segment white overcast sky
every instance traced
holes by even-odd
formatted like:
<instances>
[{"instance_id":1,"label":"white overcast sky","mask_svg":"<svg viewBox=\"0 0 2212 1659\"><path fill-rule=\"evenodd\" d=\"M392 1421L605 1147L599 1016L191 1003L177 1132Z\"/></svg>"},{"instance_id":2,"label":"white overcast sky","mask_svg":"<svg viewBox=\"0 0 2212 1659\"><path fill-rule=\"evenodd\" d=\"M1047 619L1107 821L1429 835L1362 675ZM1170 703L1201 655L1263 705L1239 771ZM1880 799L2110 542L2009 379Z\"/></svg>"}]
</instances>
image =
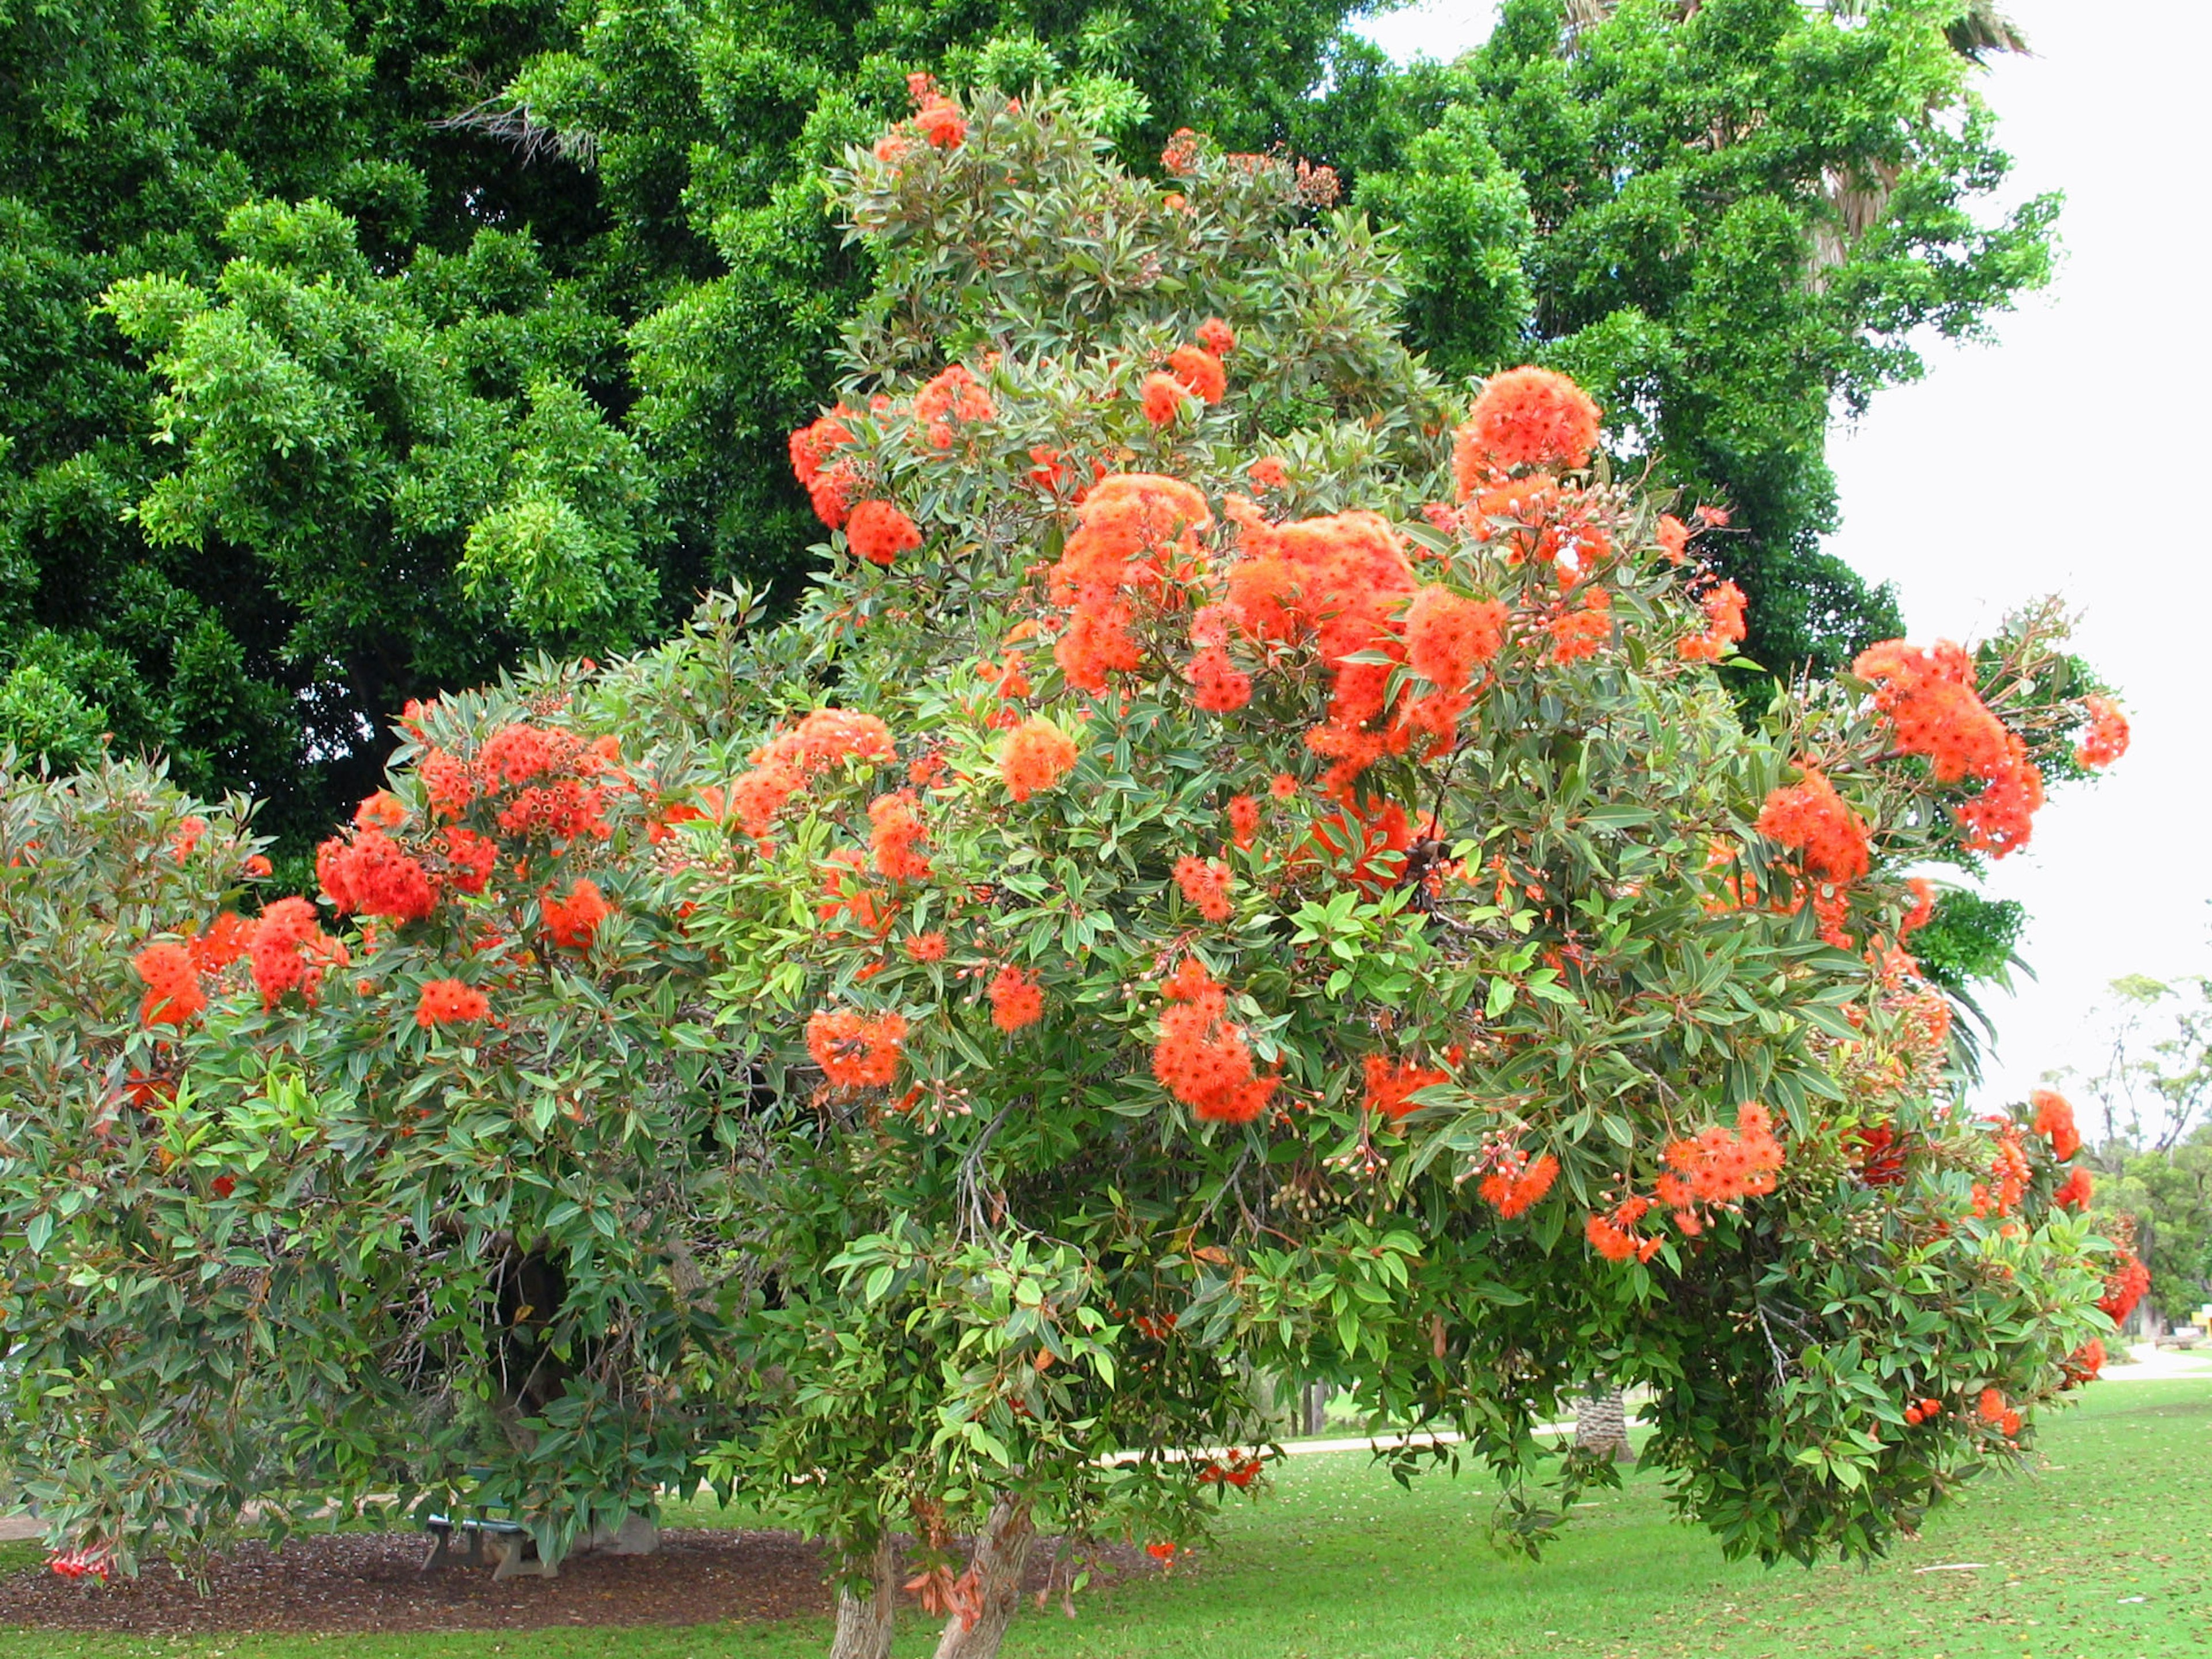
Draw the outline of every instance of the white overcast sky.
<instances>
[{"instance_id":1,"label":"white overcast sky","mask_svg":"<svg viewBox=\"0 0 2212 1659\"><path fill-rule=\"evenodd\" d=\"M1931 345L1923 381L1878 395L1863 422L1831 440L1845 524L1829 547L1869 579L1895 582L1912 638L1970 638L1992 629L2015 604L2056 592L2080 615L2076 647L2122 689L2134 728L2134 750L2098 785L2058 791L2038 818L2031 847L1997 865L1987 890L2023 901L2032 919L2024 951L2038 976L1989 1001L2000 1035L1987 1094L2016 1098L2046 1072L2100 1065L2104 988L2118 975L2212 972L2212 861L2203 844L2212 814L2201 690L2212 650L2212 536L2188 480L2201 476L2201 399L2212 366L2203 304L2208 243L2196 148L2212 13L2179 0L2010 0L2036 55L1997 62L1980 80L2015 166L2006 202L2052 189L2065 192L2062 264L2052 286L1996 321L1994 344ZM1449 57L1483 39L1497 10L1488 0L1432 0L1362 26L1395 57Z\"/></svg>"}]
</instances>

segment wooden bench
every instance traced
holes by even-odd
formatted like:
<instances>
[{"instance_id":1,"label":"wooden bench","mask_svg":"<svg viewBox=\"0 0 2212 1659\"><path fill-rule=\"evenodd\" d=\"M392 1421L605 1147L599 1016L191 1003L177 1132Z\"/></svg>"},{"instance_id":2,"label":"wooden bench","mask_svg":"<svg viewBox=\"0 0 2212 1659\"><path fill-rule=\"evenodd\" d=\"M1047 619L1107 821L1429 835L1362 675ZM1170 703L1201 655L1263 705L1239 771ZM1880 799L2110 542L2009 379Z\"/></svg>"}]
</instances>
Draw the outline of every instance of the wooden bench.
<instances>
[{"instance_id":1,"label":"wooden bench","mask_svg":"<svg viewBox=\"0 0 2212 1659\"><path fill-rule=\"evenodd\" d=\"M488 1555L495 1561L495 1581L521 1576L556 1577L558 1565L538 1556L530 1528L514 1521L483 1518L459 1519L434 1513L423 1518L422 1524L436 1541L419 1570L428 1573L458 1560L468 1566L482 1566ZM468 1540L465 1554L454 1550L453 1539L457 1530Z\"/></svg>"}]
</instances>

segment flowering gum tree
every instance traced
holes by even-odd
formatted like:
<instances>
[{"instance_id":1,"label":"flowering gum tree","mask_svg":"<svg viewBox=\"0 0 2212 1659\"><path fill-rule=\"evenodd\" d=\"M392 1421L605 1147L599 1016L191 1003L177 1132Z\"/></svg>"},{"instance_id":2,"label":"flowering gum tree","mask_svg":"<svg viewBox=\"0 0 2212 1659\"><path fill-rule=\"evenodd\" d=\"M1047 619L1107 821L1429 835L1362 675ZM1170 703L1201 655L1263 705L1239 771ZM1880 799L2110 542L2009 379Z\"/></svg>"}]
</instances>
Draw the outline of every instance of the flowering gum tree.
<instances>
[{"instance_id":1,"label":"flowering gum tree","mask_svg":"<svg viewBox=\"0 0 2212 1659\"><path fill-rule=\"evenodd\" d=\"M396 1467L441 1493L473 1468L560 1544L701 1468L833 1541L841 1560L840 1654L885 1652L902 1586L947 1622L941 1654L994 1650L1040 1528L1068 1540L1059 1582L1081 1581L1084 1540L1124 1533L1170 1554L1256 1479L1255 1374L1334 1376L1390 1424L1463 1430L1463 1449L1402 1445L1396 1459L1479 1457L1505 1477L1507 1533L1533 1545L1601 1465L1537 1438L1559 1394L1597 1372L1650 1389L1648 1462L1733 1552L1872 1553L1974 1468L2016 1456L2037 1405L2092 1370L2112 1255L2089 1232L2057 1120L1976 1121L1955 1107L1949 1005L1911 963L1923 861L2024 841L2051 758L2118 750L2118 715L2051 696L2050 617L1976 653L1892 645L1746 728L1726 688L1742 602L1700 559L1726 515L1655 501L1610 474L1601 410L1569 381L1532 368L1447 390L1392 335L1393 268L1321 173L1176 137L1168 191L1125 175L1061 101L955 99L921 83L915 112L832 179L882 277L850 337L844 398L791 439L791 461L825 526L824 568L787 625L747 629L744 601L715 601L682 639L606 672L555 670L412 714L400 770L320 860L325 908L264 906L240 965L185 975L213 900L135 912L106 958L105 1053L147 1055L178 1087L94 1159L67 1103L42 1103L9 1134L90 1183L63 1235L49 1178L11 1161L7 1240L26 1276L9 1322L84 1369L77 1267L168 1194L154 1143L183 1134L209 1175L289 1077L313 1109L281 1142L286 1184L189 1199L286 1261L356 1235L322 1380L254 1358L252 1388L327 1389L361 1426L276 1482L362 1492ZM135 1549L155 1522L89 1484L61 1512L97 1541ZM179 1234L152 1253L171 1321L202 1316L204 1246ZM526 1396L497 1381L518 1324L554 1356ZM394 1357L428 1353L457 1382L428 1407ZM258 985L263 957L317 990ZM80 1443L126 1449L88 1409Z\"/></svg>"}]
</instances>

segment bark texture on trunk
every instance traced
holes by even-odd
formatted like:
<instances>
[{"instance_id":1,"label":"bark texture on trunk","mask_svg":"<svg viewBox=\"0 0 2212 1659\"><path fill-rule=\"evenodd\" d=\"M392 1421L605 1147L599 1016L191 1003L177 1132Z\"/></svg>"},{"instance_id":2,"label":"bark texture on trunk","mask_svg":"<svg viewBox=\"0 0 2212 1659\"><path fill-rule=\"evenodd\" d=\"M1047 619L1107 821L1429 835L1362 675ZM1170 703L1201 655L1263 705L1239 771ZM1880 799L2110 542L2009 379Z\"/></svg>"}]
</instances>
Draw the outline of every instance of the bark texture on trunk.
<instances>
[{"instance_id":1,"label":"bark texture on trunk","mask_svg":"<svg viewBox=\"0 0 2212 1659\"><path fill-rule=\"evenodd\" d=\"M1591 1394L1577 1401L1576 1445L1607 1455L1616 1461L1634 1459L1626 1432L1624 1391L1620 1388L1596 1379Z\"/></svg>"},{"instance_id":2,"label":"bark texture on trunk","mask_svg":"<svg viewBox=\"0 0 2212 1659\"><path fill-rule=\"evenodd\" d=\"M965 1626L958 1613L947 1620L934 1659L996 1659L1006 1632L1018 1607L1028 1558L1034 1538L1032 1518L1027 1502L1001 1497L994 1504L977 1542L970 1569L975 1577L977 1610L973 1626Z\"/></svg>"},{"instance_id":3,"label":"bark texture on trunk","mask_svg":"<svg viewBox=\"0 0 2212 1659\"><path fill-rule=\"evenodd\" d=\"M837 1594L836 1628L830 1659L890 1659L900 1586L898 1574L900 1558L894 1536L887 1532L879 1540L867 1564L870 1589L864 1595L850 1584L841 1584Z\"/></svg>"}]
</instances>

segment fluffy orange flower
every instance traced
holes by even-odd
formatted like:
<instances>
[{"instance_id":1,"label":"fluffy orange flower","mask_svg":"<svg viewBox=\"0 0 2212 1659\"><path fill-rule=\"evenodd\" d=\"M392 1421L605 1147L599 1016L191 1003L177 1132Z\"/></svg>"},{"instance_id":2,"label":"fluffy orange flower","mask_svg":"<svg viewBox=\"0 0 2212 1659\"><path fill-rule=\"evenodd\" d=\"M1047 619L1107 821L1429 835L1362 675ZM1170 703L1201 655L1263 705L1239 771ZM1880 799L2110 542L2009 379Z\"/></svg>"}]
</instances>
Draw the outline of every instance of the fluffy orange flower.
<instances>
[{"instance_id":1,"label":"fluffy orange flower","mask_svg":"<svg viewBox=\"0 0 2212 1659\"><path fill-rule=\"evenodd\" d=\"M946 936L940 932L932 931L912 936L902 942L902 948L912 961L924 963L941 961L946 957L949 946Z\"/></svg>"},{"instance_id":2,"label":"fluffy orange flower","mask_svg":"<svg viewBox=\"0 0 2212 1659\"><path fill-rule=\"evenodd\" d=\"M415 1021L421 1029L484 1019L489 1013L489 1003L484 994L457 979L447 978L425 982L421 990Z\"/></svg>"},{"instance_id":3,"label":"fluffy orange flower","mask_svg":"<svg viewBox=\"0 0 2212 1659\"><path fill-rule=\"evenodd\" d=\"M1233 842L1239 849L1249 849L1254 844L1261 821L1261 811L1258 801L1251 795L1240 793L1232 797L1228 805L1227 813Z\"/></svg>"},{"instance_id":4,"label":"fluffy orange flower","mask_svg":"<svg viewBox=\"0 0 2212 1659\"><path fill-rule=\"evenodd\" d=\"M1395 1122L1421 1109L1408 1097L1423 1090L1449 1081L1449 1073L1443 1070L1423 1067L1409 1060L1393 1061L1380 1054L1368 1054L1364 1062L1365 1108Z\"/></svg>"},{"instance_id":5,"label":"fluffy orange flower","mask_svg":"<svg viewBox=\"0 0 2212 1659\"><path fill-rule=\"evenodd\" d=\"M960 144L967 135L968 125L963 116L948 100L939 94L933 94L925 100L913 118L913 125L930 144L938 149L949 149Z\"/></svg>"},{"instance_id":6,"label":"fluffy orange flower","mask_svg":"<svg viewBox=\"0 0 2212 1659\"><path fill-rule=\"evenodd\" d=\"M1413 671L1447 693L1464 690L1476 667L1492 659L1502 647L1507 611L1502 603L1468 599L1440 585L1431 584L1419 590L1408 606L1404 622L1408 663Z\"/></svg>"},{"instance_id":7,"label":"fluffy orange flower","mask_svg":"<svg viewBox=\"0 0 2212 1659\"><path fill-rule=\"evenodd\" d=\"M1461 500L1472 495L1471 481L1490 469L1561 465L1576 469L1585 464L1598 439L1601 419L1597 406L1571 379L1547 369L1525 366L1490 378L1456 437L1455 468L1461 480Z\"/></svg>"},{"instance_id":8,"label":"fluffy orange flower","mask_svg":"<svg viewBox=\"0 0 2212 1659\"><path fill-rule=\"evenodd\" d=\"M1707 592L1699 602L1706 620L1706 627L1701 634L1686 636L1678 644L1678 653L1683 660L1714 662L1721 659L1729 648L1745 638L1747 596L1732 582L1723 582Z\"/></svg>"},{"instance_id":9,"label":"fluffy orange flower","mask_svg":"<svg viewBox=\"0 0 2212 1659\"><path fill-rule=\"evenodd\" d=\"M864 501L853 508L845 529L848 545L857 556L880 566L890 566L898 554L921 545L923 538L919 529L907 515L892 503L878 500Z\"/></svg>"},{"instance_id":10,"label":"fluffy orange flower","mask_svg":"<svg viewBox=\"0 0 2212 1659\"><path fill-rule=\"evenodd\" d=\"M1247 470L1247 475L1255 485L1266 489L1281 489L1288 484L1287 471L1279 458L1269 456L1255 460Z\"/></svg>"},{"instance_id":11,"label":"fluffy orange flower","mask_svg":"<svg viewBox=\"0 0 2212 1659\"><path fill-rule=\"evenodd\" d=\"M1169 374L1156 372L1146 375L1142 384L1141 400L1145 417L1154 426L1164 426L1175 420L1188 394L1184 386Z\"/></svg>"},{"instance_id":12,"label":"fluffy orange flower","mask_svg":"<svg viewBox=\"0 0 2212 1659\"><path fill-rule=\"evenodd\" d=\"M2127 718L2111 698L2100 695L2092 695L2083 698L2083 705L2091 722L2075 750L2077 762L2087 768L2101 768L2113 763L2126 752L2131 737Z\"/></svg>"},{"instance_id":13,"label":"fluffy orange flower","mask_svg":"<svg viewBox=\"0 0 2212 1659\"><path fill-rule=\"evenodd\" d=\"M1556 1180L1560 1167L1557 1159L1547 1152L1523 1168L1521 1153L1511 1152L1496 1170L1484 1178L1478 1189L1481 1197L1496 1206L1503 1218L1514 1218L1525 1212L1544 1196Z\"/></svg>"},{"instance_id":14,"label":"fluffy orange flower","mask_svg":"<svg viewBox=\"0 0 2212 1659\"><path fill-rule=\"evenodd\" d=\"M1225 372L1218 356L1200 346L1187 345L1176 349L1167 359L1167 372L1187 392L1208 404L1220 402L1226 391Z\"/></svg>"},{"instance_id":15,"label":"fluffy orange flower","mask_svg":"<svg viewBox=\"0 0 2212 1659\"><path fill-rule=\"evenodd\" d=\"M1206 350L1218 357L1228 355L1236 349L1237 343L1237 336L1230 325L1218 317L1210 317L1204 321L1197 331L1198 342Z\"/></svg>"},{"instance_id":16,"label":"fluffy orange flower","mask_svg":"<svg viewBox=\"0 0 2212 1659\"><path fill-rule=\"evenodd\" d=\"M437 891L422 865L400 849L380 829L372 827L358 830L350 842L336 837L325 842L317 850L317 873L323 891L340 915L356 913L405 922L425 920L435 907Z\"/></svg>"},{"instance_id":17,"label":"fluffy orange flower","mask_svg":"<svg viewBox=\"0 0 2212 1659\"><path fill-rule=\"evenodd\" d=\"M164 1024L181 1027L196 1017L207 1005L190 945L163 941L143 947L132 959L137 976L149 988L141 1005L139 1018L143 1024Z\"/></svg>"},{"instance_id":18,"label":"fluffy orange flower","mask_svg":"<svg viewBox=\"0 0 2212 1659\"><path fill-rule=\"evenodd\" d=\"M1042 716L1033 716L1008 732L1000 750L1000 771L1010 793L1018 803L1028 800L1034 794L1054 787L1074 767L1080 755L1077 746L1060 728Z\"/></svg>"},{"instance_id":19,"label":"fluffy orange flower","mask_svg":"<svg viewBox=\"0 0 2212 1659\"><path fill-rule=\"evenodd\" d=\"M1034 978L1011 964L1000 969L987 989L992 1005L994 1024L1003 1032L1012 1034L1042 1020L1043 1011L1042 988Z\"/></svg>"},{"instance_id":20,"label":"fluffy orange flower","mask_svg":"<svg viewBox=\"0 0 2212 1659\"><path fill-rule=\"evenodd\" d=\"M317 998L325 968L346 963L349 958L343 944L321 932L314 906L303 897L288 897L264 907L247 947L254 979L266 1007L273 1008L286 993L297 988L311 1005Z\"/></svg>"},{"instance_id":21,"label":"fluffy orange flower","mask_svg":"<svg viewBox=\"0 0 2212 1659\"><path fill-rule=\"evenodd\" d=\"M2037 1133L2045 1137L2051 1146L2054 1158L2062 1163L2071 1159L2080 1150L2082 1144L2069 1101L2056 1091L2045 1089L2034 1091L2030 1098L2034 1109L2033 1126Z\"/></svg>"},{"instance_id":22,"label":"fluffy orange flower","mask_svg":"<svg viewBox=\"0 0 2212 1659\"><path fill-rule=\"evenodd\" d=\"M1276 1086L1276 1078L1255 1076L1250 1050L1240 1029L1225 1020L1226 993L1194 957L1186 957L1161 988L1170 1005L1164 1011L1152 1065L1155 1076L1173 1097L1188 1105L1200 1120L1238 1123L1249 1122L1263 1111Z\"/></svg>"},{"instance_id":23,"label":"fluffy orange flower","mask_svg":"<svg viewBox=\"0 0 2212 1659\"><path fill-rule=\"evenodd\" d=\"M1822 881L1844 884L1865 876L1869 867L1869 841L1867 827L1820 771L1808 769L1801 784L1771 791L1755 825L1759 831L1786 847L1802 850L1807 872Z\"/></svg>"},{"instance_id":24,"label":"fluffy orange flower","mask_svg":"<svg viewBox=\"0 0 2212 1659\"><path fill-rule=\"evenodd\" d=\"M1226 866L1187 854L1177 859L1173 875L1186 900L1198 908L1206 920L1218 923L1229 920L1234 912L1228 894L1232 875Z\"/></svg>"},{"instance_id":25,"label":"fluffy orange flower","mask_svg":"<svg viewBox=\"0 0 2212 1659\"><path fill-rule=\"evenodd\" d=\"M857 1088L887 1085L895 1079L908 1027L904 1016L894 1012L871 1017L849 1009L818 1012L808 1020L806 1039L810 1054L832 1085Z\"/></svg>"},{"instance_id":26,"label":"fluffy orange flower","mask_svg":"<svg viewBox=\"0 0 2212 1659\"><path fill-rule=\"evenodd\" d=\"M597 885L588 879L577 878L565 898L549 892L541 897L541 909L550 937L556 946L582 950L590 947L597 928L612 912Z\"/></svg>"},{"instance_id":27,"label":"fluffy orange flower","mask_svg":"<svg viewBox=\"0 0 2212 1659\"><path fill-rule=\"evenodd\" d=\"M2077 1166L2070 1171L2067 1180L2054 1191L2052 1200L2053 1206L2082 1210L2087 1209L2094 1194L2094 1180L2087 1168Z\"/></svg>"},{"instance_id":28,"label":"fluffy orange flower","mask_svg":"<svg viewBox=\"0 0 2212 1659\"><path fill-rule=\"evenodd\" d=\"M875 869L887 880L894 882L924 880L931 874L931 863L915 849L927 839L927 830L918 813L915 797L910 791L902 790L878 798L870 805L871 842Z\"/></svg>"}]
</instances>

